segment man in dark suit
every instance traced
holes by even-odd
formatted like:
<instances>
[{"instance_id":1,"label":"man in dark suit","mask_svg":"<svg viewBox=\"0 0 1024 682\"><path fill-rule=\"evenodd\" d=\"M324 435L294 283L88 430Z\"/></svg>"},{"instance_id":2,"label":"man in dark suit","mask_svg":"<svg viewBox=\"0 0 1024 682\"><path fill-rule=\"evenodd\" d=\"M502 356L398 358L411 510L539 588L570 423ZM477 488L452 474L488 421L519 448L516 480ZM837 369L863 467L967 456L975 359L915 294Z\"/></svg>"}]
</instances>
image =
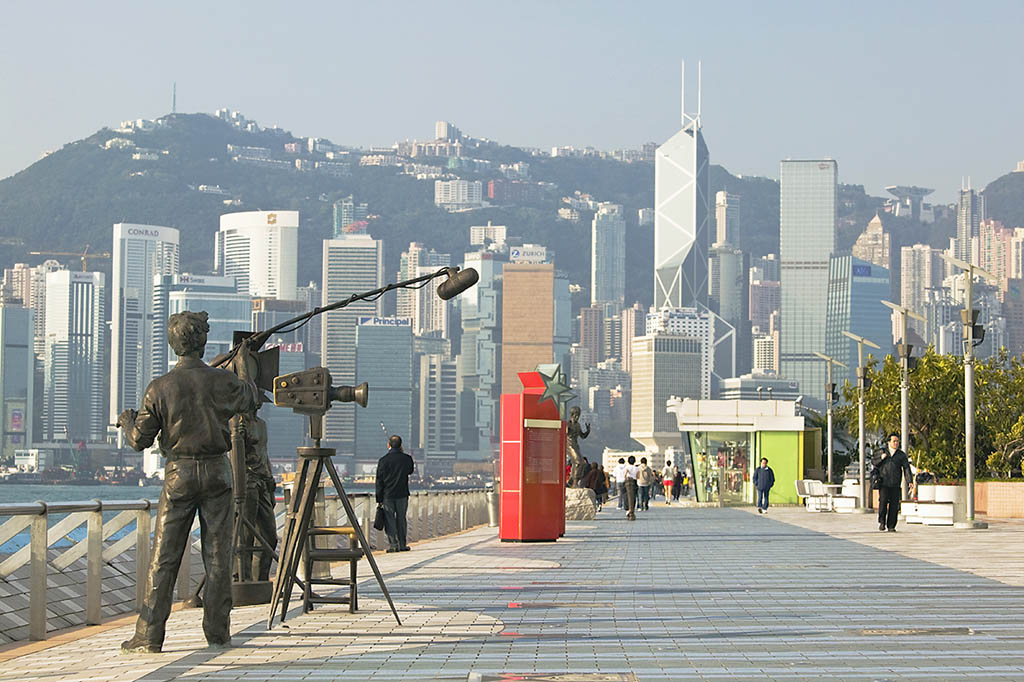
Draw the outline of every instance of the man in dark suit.
<instances>
[{"instance_id":1,"label":"man in dark suit","mask_svg":"<svg viewBox=\"0 0 1024 682\"><path fill-rule=\"evenodd\" d=\"M407 542L407 523L406 518L409 494L408 479L415 469L414 459L402 450L402 440L400 436L391 435L388 442L389 450L378 462L376 477L376 500L385 510L385 530L389 543L387 552L410 551Z\"/></svg>"},{"instance_id":2,"label":"man in dark suit","mask_svg":"<svg viewBox=\"0 0 1024 682\"><path fill-rule=\"evenodd\" d=\"M878 513L879 531L895 532L900 506L902 491L901 479L905 475L908 483L912 482L912 475L909 463L909 459L905 452L900 449L900 435L894 432L889 435L887 448L883 451L881 460L876 464L873 480L877 481L877 488L879 492L879 509Z\"/></svg>"}]
</instances>

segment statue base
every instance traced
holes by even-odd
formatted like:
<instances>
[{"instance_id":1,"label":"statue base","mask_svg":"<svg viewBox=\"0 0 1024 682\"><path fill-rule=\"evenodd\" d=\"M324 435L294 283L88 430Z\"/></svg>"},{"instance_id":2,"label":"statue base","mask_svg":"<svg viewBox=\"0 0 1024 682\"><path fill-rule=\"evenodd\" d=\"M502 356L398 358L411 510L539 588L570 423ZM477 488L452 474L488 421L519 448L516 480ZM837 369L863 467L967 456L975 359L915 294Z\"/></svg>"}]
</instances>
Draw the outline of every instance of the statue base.
<instances>
[{"instance_id":1,"label":"statue base","mask_svg":"<svg viewBox=\"0 0 1024 682\"><path fill-rule=\"evenodd\" d=\"M593 490L586 488L567 488L565 494L565 516L566 520L591 520L596 517L597 505L596 495Z\"/></svg>"}]
</instances>

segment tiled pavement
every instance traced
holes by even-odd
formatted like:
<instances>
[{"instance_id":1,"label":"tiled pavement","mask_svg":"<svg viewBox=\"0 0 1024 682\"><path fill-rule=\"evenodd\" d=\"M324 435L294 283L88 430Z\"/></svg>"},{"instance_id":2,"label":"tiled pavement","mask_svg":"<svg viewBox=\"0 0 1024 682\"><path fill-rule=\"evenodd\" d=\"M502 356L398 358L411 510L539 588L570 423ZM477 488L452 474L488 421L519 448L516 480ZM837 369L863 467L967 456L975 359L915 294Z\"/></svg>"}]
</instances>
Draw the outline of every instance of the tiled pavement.
<instances>
[{"instance_id":1,"label":"tiled pavement","mask_svg":"<svg viewBox=\"0 0 1024 682\"><path fill-rule=\"evenodd\" d=\"M416 545L413 552L378 557L405 623L397 628L372 582L365 587L359 615L331 606L307 616L292 615L286 628L265 629L265 607L238 608L233 615L236 647L228 652L204 651L197 611L173 613L166 653L152 656L118 656L117 645L131 630L126 625L6 661L0 668L0 680L422 680L487 680L503 673L523 673L528 680L542 673L576 673L559 679L716 680L883 680L1024 679L1024 588L912 557L930 544L941 554L971 556L992 545L979 532L920 527L874 538L866 529L871 519L780 509L765 518L744 510L668 508L658 504L632 524L608 508L593 522L570 522L566 539L544 544L498 543L494 530L485 528ZM1002 527L1000 546L1024 550L1024 525ZM910 557L900 553L901 543L914 546ZM824 525L812 531L794 524ZM826 533L857 535L849 540ZM985 565L983 553L972 562Z\"/></svg>"}]
</instances>

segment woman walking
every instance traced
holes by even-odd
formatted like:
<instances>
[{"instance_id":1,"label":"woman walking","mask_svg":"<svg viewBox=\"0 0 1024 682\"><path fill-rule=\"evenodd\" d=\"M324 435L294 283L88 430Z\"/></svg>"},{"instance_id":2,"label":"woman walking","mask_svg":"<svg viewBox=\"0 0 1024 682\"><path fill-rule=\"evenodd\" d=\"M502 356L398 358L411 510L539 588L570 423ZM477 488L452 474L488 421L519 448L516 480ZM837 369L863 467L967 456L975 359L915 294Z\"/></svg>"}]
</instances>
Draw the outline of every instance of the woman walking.
<instances>
[{"instance_id":1,"label":"woman walking","mask_svg":"<svg viewBox=\"0 0 1024 682\"><path fill-rule=\"evenodd\" d=\"M674 474L673 467L670 461L666 461L662 477L665 494L665 498L666 504L671 504L672 496L672 490L674 482Z\"/></svg>"}]
</instances>

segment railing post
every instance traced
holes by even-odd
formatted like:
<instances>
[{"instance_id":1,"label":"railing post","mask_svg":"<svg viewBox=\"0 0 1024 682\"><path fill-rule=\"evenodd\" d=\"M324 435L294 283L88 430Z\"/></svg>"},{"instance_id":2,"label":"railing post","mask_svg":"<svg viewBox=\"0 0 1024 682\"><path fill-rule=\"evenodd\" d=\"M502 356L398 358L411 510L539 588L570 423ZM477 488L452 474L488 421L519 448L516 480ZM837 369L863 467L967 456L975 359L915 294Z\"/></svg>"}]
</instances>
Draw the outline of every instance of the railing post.
<instances>
[{"instance_id":1,"label":"railing post","mask_svg":"<svg viewBox=\"0 0 1024 682\"><path fill-rule=\"evenodd\" d=\"M460 531L465 531L467 527L467 511L465 503L460 500L459 507L459 521ZM460 497L465 497L464 495L460 495Z\"/></svg>"},{"instance_id":2,"label":"railing post","mask_svg":"<svg viewBox=\"0 0 1024 682\"><path fill-rule=\"evenodd\" d=\"M374 497L369 494L363 494L363 514L362 525L367 541L371 547L376 547L377 534L376 530L373 526L375 508Z\"/></svg>"},{"instance_id":3,"label":"railing post","mask_svg":"<svg viewBox=\"0 0 1024 682\"><path fill-rule=\"evenodd\" d=\"M87 524L87 550L86 623L92 625L100 624L101 620L102 590L102 535L103 519L102 504L101 500L95 500L98 509L89 513Z\"/></svg>"},{"instance_id":4,"label":"railing post","mask_svg":"<svg viewBox=\"0 0 1024 682\"><path fill-rule=\"evenodd\" d=\"M148 590L148 580L151 551L151 519L149 506L148 502L146 507L137 512L136 529L136 550L135 554L136 582L136 610L140 611L143 607Z\"/></svg>"},{"instance_id":5,"label":"railing post","mask_svg":"<svg viewBox=\"0 0 1024 682\"><path fill-rule=\"evenodd\" d=\"M47 546L48 516L45 503L40 502L43 508L42 513L32 519L30 530L30 606L29 631L31 640L42 640L46 638L47 626Z\"/></svg>"}]
</instances>

